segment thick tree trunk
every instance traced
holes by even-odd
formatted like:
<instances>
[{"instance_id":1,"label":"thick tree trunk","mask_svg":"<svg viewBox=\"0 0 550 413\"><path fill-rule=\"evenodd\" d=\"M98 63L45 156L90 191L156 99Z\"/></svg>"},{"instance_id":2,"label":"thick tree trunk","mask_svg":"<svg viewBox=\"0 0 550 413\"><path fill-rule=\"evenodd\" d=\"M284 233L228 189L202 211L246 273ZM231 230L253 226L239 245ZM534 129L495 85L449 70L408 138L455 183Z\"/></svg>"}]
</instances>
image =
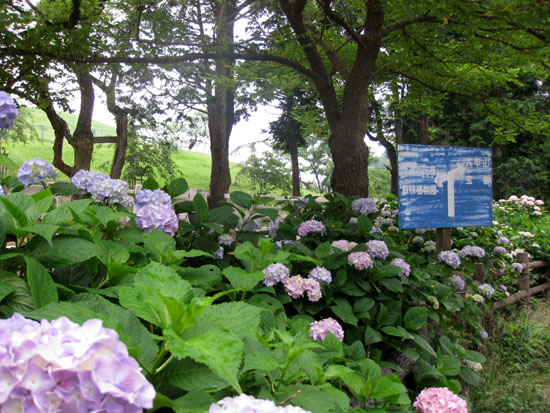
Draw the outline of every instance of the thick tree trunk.
<instances>
[{"instance_id":1,"label":"thick tree trunk","mask_svg":"<svg viewBox=\"0 0 550 413\"><path fill-rule=\"evenodd\" d=\"M235 117L234 110L234 89L232 85L228 86L225 80L233 78L232 61L227 59L218 59L215 64L215 72L218 83L215 87L214 95L209 98L208 106L209 128L211 147L211 170L210 191L208 202L210 208L218 206L220 201L224 200L225 193L229 191L231 181L229 161L229 141ZM236 7L235 0L218 2L215 7L216 15L216 42L221 45L225 45L229 47L234 43L234 23L236 15Z\"/></svg>"},{"instance_id":2,"label":"thick tree trunk","mask_svg":"<svg viewBox=\"0 0 550 413\"><path fill-rule=\"evenodd\" d=\"M300 172L298 158L298 150L296 140L296 136L294 132L291 132L289 138L289 150L291 158L292 172L292 195L299 197L300 195Z\"/></svg>"},{"instance_id":3,"label":"thick tree trunk","mask_svg":"<svg viewBox=\"0 0 550 413\"><path fill-rule=\"evenodd\" d=\"M84 70L77 74L81 97L80 102L80 110L76 128L73 134L74 162L73 174L82 169L90 170L93 151L93 145L92 118L94 106L94 101L95 95L93 87L92 78L88 70Z\"/></svg>"}]
</instances>

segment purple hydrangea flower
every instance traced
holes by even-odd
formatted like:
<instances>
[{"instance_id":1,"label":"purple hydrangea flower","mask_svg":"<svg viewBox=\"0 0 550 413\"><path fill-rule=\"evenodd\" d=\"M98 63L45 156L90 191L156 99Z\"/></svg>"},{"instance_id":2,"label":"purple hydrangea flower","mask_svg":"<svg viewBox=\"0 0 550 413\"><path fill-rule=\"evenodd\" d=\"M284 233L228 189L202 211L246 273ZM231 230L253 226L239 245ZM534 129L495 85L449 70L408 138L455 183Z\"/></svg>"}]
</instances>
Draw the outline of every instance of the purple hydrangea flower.
<instances>
[{"instance_id":1,"label":"purple hydrangea flower","mask_svg":"<svg viewBox=\"0 0 550 413\"><path fill-rule=\"evenodd\" d=\"M454 274L449 280L449 284L453 287L458 291L460 291L464 290L465 286L465 282L458 274Z\"/></svg>"},{"instance_id":2,"label":"purple hydrangea flower","mask_svg":"<svg viewBox=\"0 0 550 413\"><path fill-rule=\"evenodd\" d=\"M464 258L474 257L479 258L484 258L485 256L485 251L483 248L476 246L464 246L459 253L460 256Z\"/></svg>"},{"instance_id":3,"label":"purple hydrangea flower","mask_svg":"<svg viewBox=\"0 0 550 413\"><path fill-rule=\"evenodd\" d=\"M363 214L364 215L368 215L377 211L376 203L373 199L369 198L360 198L352 201L352 210L357 213Z\"/></svg>"},{"instance_id":4,"label":"purple hydrangea flower","mask_svg":"<svg viewBox=\"0 0 550 413\"><path fill-rule=\"evenodd\" d=\"M391 264L396 266L401 267L402 271L399 275L409 276L410 274L411 268L409 264L403 259L399 258L396 258L391 261Z\"/></svg>"},{"instance_id":5,"label":"purple hydrangea flower","mask_svg":"<svg viewBox=\"0 0 550 413\"><path fill-rule=\"evenodd\" d=\"M370 231L370 234L382 234L384 233L382 229L380 227L373 225L373 226Z\"/></svg>"},{"instance_id":6,"label":"purple hydrangea flower","mask_svg":"<svg viewBox=\"0 0 550 413\"><path fill-rule=\"evenodd\" d=\"M275 238L278 234L279 223L284 221L280 218L276 218L275 220L270 221L269 226L269 235L271 238Z\"/></svg>"},{"instance_id":7,"label":"purple hydrangea flower","mask_svg":"<svg viewBox=\"0 0 550 413\"><path fill-rule=\"evenodd\" d=\"M224 255L224 248L222 246L218 246L220 247L213 253L215 259L219 260L223 259Z\"/></svg>"},{"instance_id":8,"label":"purple hydrangea flower","mask_svg":"<svg viewBox=\"0 0 550 413\"><path fill-rule=\"evenodd\" d=\"M39 322L28 320L18 314L14 314L10 319L0 320L0 400L0 411L5 412L27 411L32 412L60 411L80 412L99 411L111 413L120 412L140 412L144 409L152 408L155 395L154 387L145 379L138 364L128 353L126 346L119 340L118 335L114 330L102 327L102 320L88 320L81 326L64 317L51 321L43 320Z\"/></svg>"},{"instance_id":9,"label":"purple hydrangea flower","mask_svg":"<svg viewBox=\"0 0 550 413\"><path fill-rule=\"evenodd\" d=\"M265 275L264 281L263 281L266 286L273 286L279 282L284 284L290 276L290 271L288 267L281 263L272 263L262 271Z\"/></svg>"},{"instance_id":10,"label":"purple hydrangea flower","mask_svg":"<svg viewBox=\"0 0 550 413\"><path fill-rule=\"evenodd\" d=\"M304 290L307 294L308 298L309 301L314 302L318 301L322 296L322 294L320 284L317 280L307 278L309 279L304 279L303 283L302 284Z\"/></svg>"},{"instance_id":11,"label":"purple hydrangea flower","mask_svg":"<svg viewBox=\"0 0 550 413\"><path fill-rule=\"evenodd\" d=\"M500 255L506 254L506 249L504 247L500 246L496 246L495 248L494 246L493 252L496 254L502 254Z\"/></svg>"},{"instance_id":12,"label":"purple hydrangea flower","mask_svg":"<svg viewBox=\"0 0 550 413\"><path fill-rule=\"evenodd\" d=\"M308 299L313 302L318 301L322 296L321 288L319 282L313 279L305 279L298 275L288 278L284 284L286 292L293 298L298 298L302 297L307 292Z\"/></svg>"},{"instance_id":13,"label":"purple hydrangea flower","mask_svg":"<svg viewBox=\"0 0 550 413\"><path fill-rule=\"evenodd\" d=\"M50 164L46 161L42 159L38 158L34 158L24 162L18 172L17 177L20 182L26 187L32 184L39 183L44 181L48 178L53 179L57 177L58 171Z\"/></svg>"},{"instance_id":14,"label":"purple hydrangea flower","mask_svg":"<svg viewBox=\"0 0 550 413\"><path fill-rule=\"evenodd\" d=\"M158 229L172 236L173 236L177 229L178 229L179 221L172 205L157 205L151 204L143 207L136 213L136 225L140 228L144 230L144 232L151 232L153 228Z\"/></svg>"},{"instance_id":15,"label":"purple hydrangea flower","mask_svg":"<svg viewBox=\"0 0 550 413\"><path fill-rule=\"evenodd\" d=\"M135 201L136 209L137 211L146 205L153 204L160 205L162 204L167 205L171 205L171 198L169 194L164 191L160 189L150 190L144 189L137 192Z\"/></svg>"},{"instance_id":16,"label":"purple hydrangea flower","mask_svg":"<svg viewBox=\"0 0 550 413\"><path fill-rule=\"evenodd\" d=\"M18 111L12 97L8 95L4 92L0 90L0 129L12 129L18 114Z\"/></svg>"},{"instance_id":17,"label":"purple hydrangea flower","mask_svg":"<svg viewBox=\"0 0 550 413\"><path fill-rule=\"evenodd\" d=\"M75 173L71 178L71 182L78 188L81 193L87 193L91 192L96 182L96 181L109 178L108 176L102 173L94 171L88 171L82 169Z\"/></svg>"},{"instance_id":18,"label":"purple hydrangea flower","mask_svg":"<svg viewBox=\"0 0 550 413\"><path fill-rule=\"evenodd\" d=\"M504 244L509 244L511 243L509 239L505 237L502 237L499 239L499 243Z\"/></svg>"},{"instance_id":19,"label":"purple hydrangea flower","mask_svg":"<svg viewBox=\"0 0 550 413\"><path fill-rule=\"evenodd\" d=\"M413 407L416 408L417 413L468 413L467 402L445 387L436 388L435 386L431 388L425 388L417 397L416 401L413 403Z\"/></svg>"},{"instance_id":20,"label":"purple hydrangea flower","mask_svg":"<svg viewBox=\"0 0 550 413\"><path fill-rule=\"evenodd\" d=\"M119 203L126 207L132 206L134 200L130 200L128 195L129 187L126 181L115 179L111 179L108 175L94 171L79 170L71 179L71 182L78 188L81 193L89 193L92 198L98 201L103 201L109 204L114 204Z\"/></svg>"},{"instance_id":21,"label":"purple hydrangea flower","mask_svg":"<svg viewBox=\"0 0 550 413\"><path fill-rule=\"evenodd\" d=\"M322 222L315 220L309 220L301 223L297 231L299 236L303 237L313 233L318 233L322 235L326 232L326 228Z\"/></svg>"},{"instance_id":22,"label":"purple hydrangea flower","mask_svg":"<svg viewBox=\"0 0 550 413\"><path fill-rule=\"evenodd\" d=\"M361 252L356 252L348 254L348 263L353 267L359 270L365 270L373 266L373 262L369 254L366 252L359 251Z\"/></svg>"},{"instance_id":23,"label":"purple hydrangea flower","mask_svg":"<svg viewBox=\"0 0 550 413\"><path fill-rule=\"evenodd\" d=\"M312 269L308 275L308 278L313 279L319 282L323 282L329 284L331 283L332 279L331 272L325 268L323 267L319 267L319 266Z\"/></svg>"},{"instance_id":24,"label":"purple hydrangea flower","mask_svg":"<svg viewBox=\"0 0 550 413\"><path fill-rule=\"evenodd\" d=\"M348 241L346 240L336 240L331 243L331 246L335 247L341 250L346 252L352 250L357 244L358 243Z\"/></svg>"},{"instance_id":25,"label":"purple hydrangea flower","mask_svg":"<svg viewBox=\"0 0 550 413\"><path fill-rule=\"evenodd\" d=\"M389 255L389 251L385 241L371 240L366 243L368 250L369 255L373 258L377 258L384 259Z\"/></svg>"},{"instance_id":26,"label":"purple hydrangea flower","mask_svg":"<svg viewBox=\"0 0 550 413\"><path fill-rule=\"evenodd\" d=\"M236 233L234 232L229 232L231 233L227 233L221 234L218 238L218 243L221 245L230 246L235 241L236 237Z\"/></svg>"},{"instance_id":27,"label":"purple hydrangea flower","mask_svg":"<svg viewBox=\"0 0 550 413\"><path fill-rule=\"evenodd\" d=\"M494 294L495 290L490 284L482 284L478 286L478 292L480 293L486 297L490 297Z\"/></svg>"},{"instance_id":28,"label":"purple hydrangea flower","mask_svg":"<svg viewBox=\"0 0 550 413\"><path fill-rule=\"evenodd\" d=\"M328 334L331 333L342 343L344 336L344 332L340 324L334 319L329 317L321 320L313 322L309 324L310 328L309 333L310 337L316 341L323 342Z\"/></svg>"},{"instance_id":29,"label":"purple hydrangea flower","mask_svg":"<svg viewBox=\"0 0 550 413\"><path fill-rule=\"evenodd\" d=\"M512 263L512 270L517 273L521 273L523 270L523 265L520 263L515 262L517 263Z\"/></svg>"},{"instance_id":30,"label":"purple hydrangea flower","mask_svg":"<svg viewBox=\"0 0 550 413\"><path fill-rule=\"evenodd\" d=\"M297 406L290 405L284 406L277 406L274 402L270 400L256 399L255 397L247 395L244 393L234 397L226 397L211 405L209 409L209 413L280 413L312 413Z\"/></svg>"},{"instance_id":31,"label":"purple hydrangea flower","mask_svg":"<svg viewBox=\"0 0 550 413\"><path fill-rule=\"evenodd\" d=\"M439 253L438 258L439 261L444 263L456 269L460 266L460 259L459 255L455 252L451 251L443 251Z\"/></svg>"}]
</instances>

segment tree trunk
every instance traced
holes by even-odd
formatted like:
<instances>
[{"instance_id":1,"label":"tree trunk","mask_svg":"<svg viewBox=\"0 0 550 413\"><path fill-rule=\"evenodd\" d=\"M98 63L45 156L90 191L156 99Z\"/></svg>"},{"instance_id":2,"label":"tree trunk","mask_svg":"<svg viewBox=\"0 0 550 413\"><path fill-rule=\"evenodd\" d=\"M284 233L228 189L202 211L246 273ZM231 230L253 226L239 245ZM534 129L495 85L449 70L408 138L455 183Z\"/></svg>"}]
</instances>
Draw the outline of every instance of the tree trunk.
<instances>
[{"instance_id":1,"label":"tree trunk","mask_svg":"<svg viewBox=\"0 0 550 413\"><path fill-rule=\"evenodd\" d=\"M227 79L232 79L233 75L232 65L234 61L226 59L217 59L215 65L216 82L213 95L209 99L207 106L209 121L208 120L211 148L211 168L210 191L208 202L210 208L218 206L228 191L231 183L229 160L229 140L235 119L234 108L234 85L227 85ZM234 24L236 16L236 7L235 0L218 2L215 6L216 20L216 42L221 45L221 50L234 44Z\"/></svg>"},{"instance_id":2,"label":"tree trunk","mask_svg":"<svg viewBox=\"0 0 550 413\"><path fill-rule=\"evenodd\" d=\"M421 145L429 145L431 144L430 140L429 135L428 116L424 116L420 121L419 129L420 131L419 136Z\"/></svg>"},{"instance_id":3,"label":"tree trunk","mask_svg":"<svg viewBox=\"0 0 550 413\"><path fill-rule=\"evenodd\" d=\"M111 167L110 176L113 179L120 179L125 162L126 151L128 144L128 117L126 113L115 114L116 122L116 127L117 139L115 151Z\"/></svg>"},{"instance_id":4,"label":"tree trunk","mask_svg":"<svg viewBox=\"0 0 550 413\"><path fill-rule=\"evenodd\" d=\"M298 158L298 150L296 140L296 135L294 131L291 131L289 138L289 150L291 158L292 172L292 195L299 197L300 195L300 172Z\"/></svg>"}]
</instances>

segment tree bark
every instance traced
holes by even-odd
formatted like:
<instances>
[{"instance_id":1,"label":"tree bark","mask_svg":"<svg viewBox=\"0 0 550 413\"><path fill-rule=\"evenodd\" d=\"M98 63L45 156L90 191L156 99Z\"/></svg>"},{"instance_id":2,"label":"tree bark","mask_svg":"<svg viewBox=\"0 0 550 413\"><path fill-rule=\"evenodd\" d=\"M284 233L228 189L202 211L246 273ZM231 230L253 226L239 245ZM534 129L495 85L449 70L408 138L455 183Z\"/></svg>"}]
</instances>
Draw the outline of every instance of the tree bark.
<instances>
[{"instance_id":1,"label":"tree bark","mask_svg":"<svg viewBox=\"0 0 550 413\"><path fill-rule=\"evenodd\" d=\"M294 131L291 131L289 138L289 150L291 158L292 172L292 195L299 197L300 195L300 172L298 158L298 150L296 140L296 135Z\"/></svg>"},{"instance_id":2,"label":"tree bark","mask_svg":"<svg viewBox=\"0 0 550 413\"><path fill-rule=\"evenodd\" d=\"M128 117L126 113L121 113L119 114L115 114L117 139L115 150L111 167L110 176L113 179L120 179L125 162L125 158L128 144Z\"/></svg>"}]
</instances>

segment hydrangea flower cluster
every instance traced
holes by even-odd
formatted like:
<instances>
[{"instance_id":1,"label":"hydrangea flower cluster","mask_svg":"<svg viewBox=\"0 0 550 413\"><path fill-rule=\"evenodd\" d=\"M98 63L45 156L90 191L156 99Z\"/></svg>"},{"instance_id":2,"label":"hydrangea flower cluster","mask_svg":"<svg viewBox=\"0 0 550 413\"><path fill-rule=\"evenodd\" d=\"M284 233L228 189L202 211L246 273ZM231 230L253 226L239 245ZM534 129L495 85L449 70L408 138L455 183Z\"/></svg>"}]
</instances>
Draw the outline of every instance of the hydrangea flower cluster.
<instances>
[{"instance_id":1,"label":"hydrangea flower cluster","mask_svg":"<svg viewBox=\"0 0 550 413\"><path fill-rule=\"evenodd\" d=\"M84 412L99 411L108 413L121 412L140 412L144 409L152 408L155 395L155 390L142 374L139 365L128 353L126 346L120 342L116 331L102 327L102 321L97 319L88 320L81 326L64 317L51 321L43 320L39 322L26 319L17 313L10 318L0 321L0 411L5 412L61 412Z\"/></svg>"},{"instance_id":2,"label":"hydrangea flower cluster","mask_svg":"<svg viewBox=\"0 0 550 413\"><path fill-rule=\"evenodd\" d=\"M369 254L366 252L359 251L361 252L356 252L348 254L348 263L353 267L359 270L365 270L373 266L373 262Z\"/></svg>"},{"instance_id":3,"label":"hydrangea flower cluster","mask_svg":"<svg viewBox=\"0 0 550 413\"><path fill-rule=\"evenodd\" d=\"M490 297L494 294L495 290L490 284L482 284L478 286L478 292L482 294L482 295L486 297Z\"/></svg>"},{"instance_id":4,"label":"hydrangea flower cluster","mask_svg":"<svg viewBox=\"0 0 550 413\"><path fill-rule=\"evenodd\" d=\"M476 246L464 246L459 253L460 256L464 258L474 257L479 258L484 258L485 256L485 251L483 248Z\"/></svg>"},{"instance_id":5,"label":"hydrangea flower cluster","mask_svg":"<svg viewBox=\"0 0 550 413\"><path fill-rule=\"evenodd\" d=\"M389 255L389 251L385 241L371 240L366 243L368 250L369 255L373 258L377 258L384 259Z\"/></svg>"},{"instance_id":6,"label":"hydrangea flower cluster","mask_svg":"<svg viewBox=\"0 0 550 413\"><path fill-rule=\"evenodd\" d=\"M264 281L263 281L266 286L273 286L278 283L283 283L283 284L287 281L290 276L290 271L288 267L281 263L272 263L262 271L265 275Z\"/></svg>"},{"instance_id":7,"label":"hydrangea flower cluster","mask_svg":"<svg viewBox=\"0 0 550 413\"><path fill-rule=\"evenodd\" d=\"M330 317L318 321L316 321L309 324L310 328L309 333L310 337L316 341L323 342L328 334L331 333L342 343L344 336L344 332L341 326L337 321Z\"/></svg>"},{"instance_id":8,"label":"hydrangea flower cluster","mask_svg":"<svg viewBox=\"0 0 550 413\"><path fill-rule=\"evenodd\" d=\"M312 269L308 275L308 278L318 281L319 283L322 282L329 284L332 282L332 277L331 272L327 269L319 266Z\"/></svg>"},{"instance_id":9,"label":"hydrangea flower cluster","mask_svg":"<svg viewBox=\"0 0 550 413\"><path fill-rule=\"evenodd\" d=\"M53 166L43 159L38 158L34 158L24 162L18 172L17 175L18 180L26 187L32 184L43 182L48 178L55 179L59 173Z\"/></svg>"},{"instance_id":10,"label":"hydrangea flower cluster","mask_svg":"<svg viewBox=\"0 0 550 413\"><path fill-rule=\"evenodd\" d=\"M357 244L356 242L352 242L345 240L336 240L331 243L331 246L339 249L343 251L347 252L353 249Z\"/></svg>"},{"instance_id":11,"label":"hydrangea flower cluster","mask_svg":"<svg viewBox=\"0 0 550 413\"><path fill-rule=\"evenodd\" d=\"M144 189L139 191L136 195L135 202L136 210L139 211L143 207L147 205L153 204L158 205L171 205L171 198L169 194L164 191L160 189L150 190Z\"/></svg>"},{"instance_id":12,"label":"hydrangea flower cluster","mask_svg":"<svg viewBox=\"0 0 550 413\"><path fill-rule=\"evenodd\" d=\"M379 227L375 225L373 225L370 231L370 234L382 234L384 233L382 229Z\"/></svg>"},{"instance_id":13,"label":"hydrangea flower cluster","mask_svg":"<svg viewBox=\"0 0 550 413\"><path fill-rule=\"evenodd\" d=\"M429 240L424 243L424 248L423 246L422 251L428 254L431 254L436 252L436 244L434 241L430 240Z\"/></svg>"},{"instance_id":14,"label":"hydrangea flower cluster","mask_svg":"<svg viewBox=\"0 0 550 413\"><path fill-rule=\"evenodd\" d=\"M150 204L141 208L136 215L136 225L146 232L151 232L153 228L158 229L172 236L173 236L177 229L178 229L179 221L172 205L160 204L161 205Z\"/></svg>"},{"instance_id":15,"label":"hydrangea flower cluster","mask_svg":"<svg viewBox=\"0 0 550 413\"><path fill-rule=\"evenodd\" d=\"M457 274L454 274L449 280L449 284L453 287L458 291L460 291L464 290L465 286L465 282L464 279Z\"/></svg>"},{"instance_id":16,"label":"hydrangea flower cluster","mask_svg":"<svg viewBox=\"0 0 550 413\"><path fill-rule=\"evenodd\" d=\"M523 270L523 265L520 263L514 262L516 263L512 263L512 270L517 273L521 273Z\"/></svg>"},{"instance_id":17,"label":"hydrangea flower cluster","mask_svg":"<svg viewBox=\"0 0 550 413\"><path fill-rule=\"evenodd\" d=\"M322 296L321 288L319 282L311 278L305 279L298 275L297 276L293 276L287 279L284 284L286 292L293 298L301 298L306 292L308 297L309 301L315 302L319 300Z\"/></svg>"},{"instance_id":18,"label":"hydrangea flower cluster","mask_svg":"<svg viewBox=\"0 0 550 413\"><path fill-rule=\"evenodd\" d=\"M438 256L438 261L443 262L448 265L455 269L459 267L461 262L460 259L459 255L455 252L451 251L441 251Z\"/></svg>"},{"instance_id":19,"label":"hydrangea flower cluster","mask_svg":"<svg viewBox=\"0 0 550 413\"><path fill-rule=\"evenodd\" d=\"M409 276L410 274L411 268L409 264L403 259L401 258L396 258L391 261L391 265L395 265L396 266L401 267L402 271L399 275Z\"/></svg>"},{"instance_id":20,"label":"hydrangea flower cluster","mask_svg":"<svg viewBox=\"0 0 550 413\"><path fill-rule=\"evenodd\" d=\"M435 386L431 388L425 388L418 396L416 400L413 404L418 413L468 413L467 402L445 387L436 388Z\"/></svg>"},{"instance_id":21,"label":"hydrangea flower cluster","mask_svg":"<svg viewBox=\"0 0 550 413\"><path fill-rule=\"evenodd\" d=\"M352 201L352 210L357 213L363 214L364 215L368 215L377 211L376 203L373 199L369 198L360 198Z\"/></svg>"},{"instance_id":22,"label":"hydrangea flower cluster","mask_svg":"<svg viewBox=\"0 0 550 413\"><path fill-rule=\"evenodd\" d=\"M236 237L236 233L234 232L228 232L230 233L225 233L220 235L218 238L218 243L221 245L230 246L235 241Z\"/></svg>"},{"instance_id":23,"label":"hydrangea flower cluster","mask_svg":"<svg viewBox=\"0 0 550 413\"><path fill-rule=\"evenodd\" d=\"M494 247L493 251L495 254L499 254L503 255L506 254L506 249L504 247L500 246L495 246L497 247Z\"/></svg>"},{"instance_id":24,"label":"hydrangea flower cluster","mask_svg":"<svg viewBox=\"0 0 550 413\"><path fill-rule=\"evenodd\" d=\"M415 244L420 244L424 243L424 238L421 236L419 235L412 238L412 243Z\"/></svg>"},{"instance_id":25,"label":"hydrangea flower cluster","mask_svg":"<svg viewBox=\"0 0 550 413\"><path fill-rule=\"evenodd\" d=\"M98 201L104 201L110 204L118 203L126 207L130 207L134 202L132 197L128 195L129 188L127 182L116 179L111 179L108 175L94 171L80 170L71 178L71 182L78 188L81 193L89 193L92 198Z\"/></svg>"},{"instance_id":26,"label":"hydrangea flower cluster","mask_svg":"<svg viewBox=\"0 0 550 413\"><path fill-rule=\"evenodd\" d=\"M275 238L278 234L278 230L280 222L284 221L280 218L276 218L275 220L270 221L269 226L269 235L271 238Z\"/></svg>"},{"instance_id":27,"label":"hydrangea flower cluster","mask_svg":"<svg viewBox=\"0 0 550 413\"><path fill-rule=\"evenodd\" d=\"M12 129L18 114L18 111L12 97L8 95L3 91L0 91L0 129Z\"/></svg>"},{"instance_id":28,"label":"hydrangea flower cluster","mask_svg":"<svg viewBox=\"0 0 550 413\"><path fill-rule=\"evenodd\" d=\"M211 405L209 409L209 413L237 413L241 412L252 413L311 413L299 407L291 405L283 406L277 406L274 402L270 400L256 399L255 397L244 394L232 398L227 397Z\"/></svg>"},{"instance_id":29,"label":"hydrangea flower cluster","mask_svg":"<svg viewBox=\"0 0 550 413\"><path fill-rule=\"evenodd\" d=\"M322 222L315 220L309 220L301 223L297 231L299 236L302 237L306 236L312 233L318 233L322 235L326 232L326 228Z\"/></svg>"},{"instance_id":30,"label":"hydrangea flower cluster","mask_svg":"<svg viewBox=\"0 0 550 413\"><path fill-rule=\"evenodd\" d=\"M482 371L483 369L483 367L481 363L477 362L473 362L469 360L463 360L465 366L477 372Z\"/></svg>"}]
</instances>

